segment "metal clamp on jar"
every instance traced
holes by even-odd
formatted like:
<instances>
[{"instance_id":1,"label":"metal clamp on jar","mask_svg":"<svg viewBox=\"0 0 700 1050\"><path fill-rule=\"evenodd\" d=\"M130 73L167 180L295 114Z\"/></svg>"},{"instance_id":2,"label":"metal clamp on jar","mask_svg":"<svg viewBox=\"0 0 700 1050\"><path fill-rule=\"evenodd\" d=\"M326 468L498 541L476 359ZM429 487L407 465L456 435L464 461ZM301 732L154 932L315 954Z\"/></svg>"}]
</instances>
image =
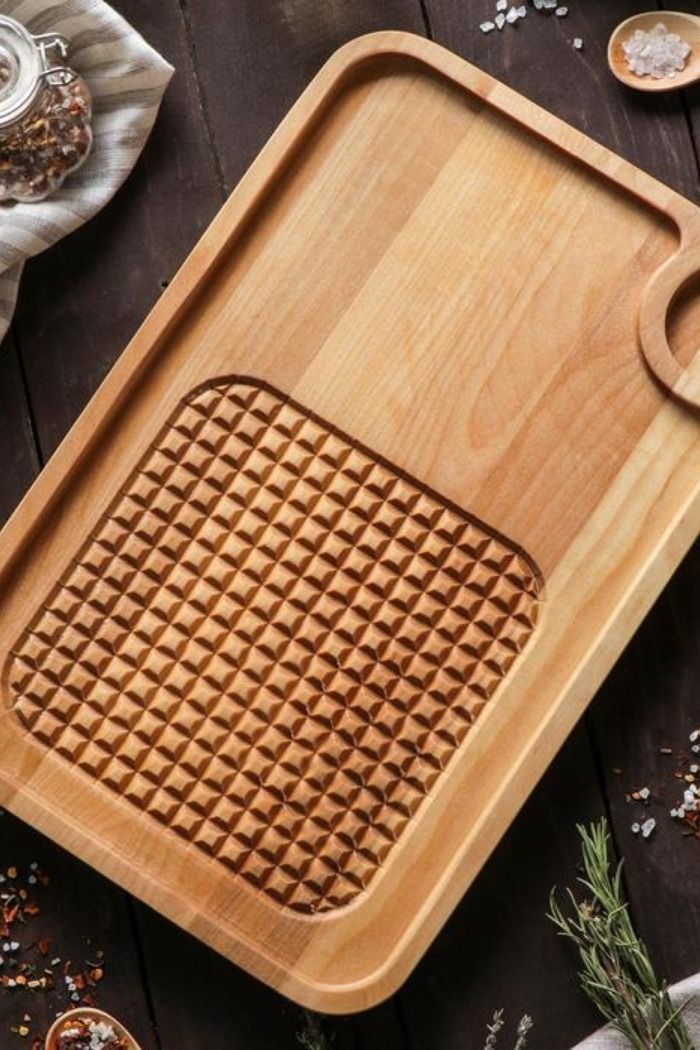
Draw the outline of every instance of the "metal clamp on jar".
<instances>
[{"instance_id":1,"label":"metal clamp on jar","mask_svg":"<svg viewBox=\"0 0 700 1050\"><path fill-rule=\"evenodd\" d=\"M58 34L32 35L19 21L0 15L0 201L15 200L24 202L41 200L60 186L68 175L76 170L87 159L92 143L90 94L84 80L67 65L68 42Z\"/></svg>"}]
</instances>

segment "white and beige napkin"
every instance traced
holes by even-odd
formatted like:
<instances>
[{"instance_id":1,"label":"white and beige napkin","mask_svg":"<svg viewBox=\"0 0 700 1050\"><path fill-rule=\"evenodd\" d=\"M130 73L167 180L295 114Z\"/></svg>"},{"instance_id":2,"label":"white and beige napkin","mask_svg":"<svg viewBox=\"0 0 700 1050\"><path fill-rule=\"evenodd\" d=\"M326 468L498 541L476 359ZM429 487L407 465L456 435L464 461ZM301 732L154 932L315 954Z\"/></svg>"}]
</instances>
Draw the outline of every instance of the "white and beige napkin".
<instances>
[{"instance_id":1,"label":"white and beige napkin","mask_svg":"<svg viewBox=\"0 0 700 1050\"><path fill-rule=\"evenodd\" d=\"M102 0L0 0L0 13L21 21L32 33L59 32L70 41L69 64L85 77L93 97L94 149L83 167L68 179L58 191L43 202L17 203L0 207L0 339L5 335L13 314L24 260L46 249L88 220L110 200L133 168L153 126L164 92L174 70L126 21Z\"/></svg>"},{"instance_id":2,"label":"white and beige napkin","mask_svg":"<svg viewBox=\"0 0 700 1050\"><path fill-rule=\"evenodd\" d=\"M691 1000L683 1013L696 1046L700 1049L700 974L697 974L673 986L670 990L671 998L675 1005ZM573 1050L629 1050L629 1042L607 1026L577 1045Z\"/></svg>"}]
</instances>

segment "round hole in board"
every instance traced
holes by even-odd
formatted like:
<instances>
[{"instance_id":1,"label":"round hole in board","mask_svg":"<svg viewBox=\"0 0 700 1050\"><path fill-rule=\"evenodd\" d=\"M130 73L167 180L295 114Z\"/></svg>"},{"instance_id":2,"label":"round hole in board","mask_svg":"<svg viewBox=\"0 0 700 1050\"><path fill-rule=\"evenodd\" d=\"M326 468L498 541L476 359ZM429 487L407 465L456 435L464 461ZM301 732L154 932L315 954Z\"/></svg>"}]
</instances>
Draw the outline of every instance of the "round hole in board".
<instances>
[{"instance_id":1,"label":"round hole in board","mask_svg":"<svg viewBox=\"0 0 700 1050\"><path fill-rule=\"evenodd\" d=\"M700 350L700 274L696 274L682 285L671 304L668 311L666 323L669 344L675 356L681 365L688 367Z\"/></svg>"}]
</instances>

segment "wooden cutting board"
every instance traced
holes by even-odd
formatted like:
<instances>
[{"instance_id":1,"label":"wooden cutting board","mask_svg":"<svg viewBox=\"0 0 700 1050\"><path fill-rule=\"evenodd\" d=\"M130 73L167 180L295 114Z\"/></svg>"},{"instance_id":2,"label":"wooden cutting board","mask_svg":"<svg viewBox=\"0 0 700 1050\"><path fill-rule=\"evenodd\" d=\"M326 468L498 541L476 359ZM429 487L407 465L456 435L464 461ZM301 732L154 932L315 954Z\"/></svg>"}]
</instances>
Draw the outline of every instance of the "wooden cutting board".
<instances>
[{"instance_id":1,"label":"wooden cutting board","mask_svg":"<svg viewBox=\"0 0 700 1050\"><path fill-rule=\"evenodd\" d=\"M690 365L700 334L696 311L672 314L676 357L666 337L668 307L700 265L700 212L690 203L455 56L415 36L385 33L356 40L333 57L289 115L180 272L4 531L0 567L0 802L218 950L297 1001L328 1012L365 1009L398 987L474 877L696 534L700 515L700 378Z\"/></svg>"}]
</instances>

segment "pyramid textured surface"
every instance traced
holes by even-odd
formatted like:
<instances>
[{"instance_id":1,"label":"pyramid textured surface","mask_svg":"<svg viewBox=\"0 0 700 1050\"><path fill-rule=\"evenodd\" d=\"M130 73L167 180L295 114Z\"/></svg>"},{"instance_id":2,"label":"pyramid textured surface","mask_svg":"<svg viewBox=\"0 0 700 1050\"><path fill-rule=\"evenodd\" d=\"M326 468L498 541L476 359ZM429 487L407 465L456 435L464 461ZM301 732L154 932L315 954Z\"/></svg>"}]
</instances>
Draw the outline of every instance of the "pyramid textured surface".
<instances>
[{"instance_id":1,"label":"pyramid textured surface","mask_svg":"<svg viewBox=\"0 0 700 1050\"><path fill-rule=\"evenodd\" d=\"M19 640L5 670L17 717L38 742L226 867L279 906L314 914L343 906L363 891L381 868L533 632L542 584L530 561L504 540L264 384L228 379L201 386L180 405Z\"/></svg>"}]
</instances>

